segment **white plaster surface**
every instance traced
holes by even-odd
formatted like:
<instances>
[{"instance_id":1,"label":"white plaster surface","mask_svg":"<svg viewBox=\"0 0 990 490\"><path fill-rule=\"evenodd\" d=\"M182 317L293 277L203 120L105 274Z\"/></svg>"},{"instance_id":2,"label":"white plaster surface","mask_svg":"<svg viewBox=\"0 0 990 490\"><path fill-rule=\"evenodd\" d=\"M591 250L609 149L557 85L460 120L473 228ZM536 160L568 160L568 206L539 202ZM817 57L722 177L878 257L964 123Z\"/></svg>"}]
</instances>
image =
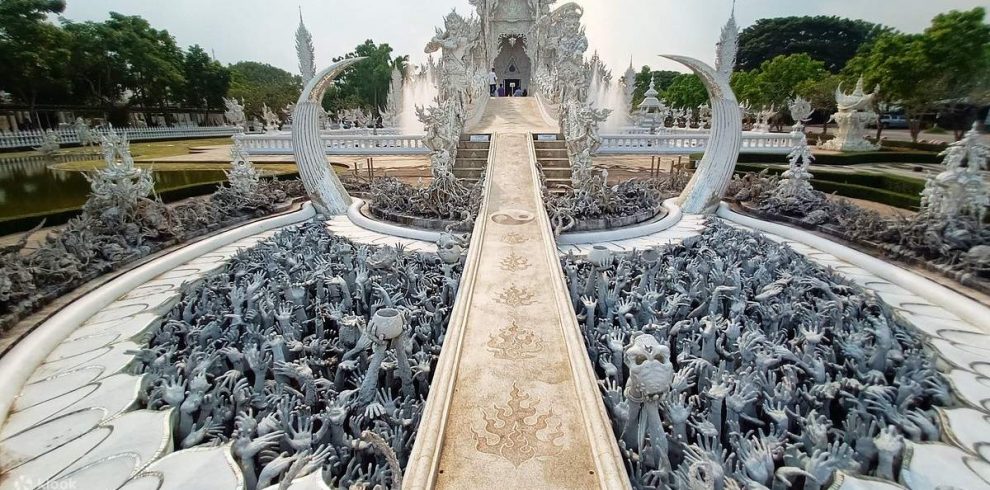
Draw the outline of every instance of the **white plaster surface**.
<instances>
[{"instance_id":1,"label":"white plaster surface","mask_svg":"<svg viewBox=\"0 0 990 490\"><path fill-rule=\"evenodd\" d=\"M0 370L7 378L0 388L0 415L7 414L0 429L0 490L47 484L53 488L107 488L202 489L242 488L243 479L228 447L191 449L172 453L171 411L137 410L143 378L126 372L137 350L147 341L147 335L179 298L183 290L204 279L209 273L222 269L234 254L274 235L278 229L311 218L314 213L309 205L303 211L256 222L198 242L137 268L107 283L51 317L0 361Z\"/></svg>"}]
</instances>

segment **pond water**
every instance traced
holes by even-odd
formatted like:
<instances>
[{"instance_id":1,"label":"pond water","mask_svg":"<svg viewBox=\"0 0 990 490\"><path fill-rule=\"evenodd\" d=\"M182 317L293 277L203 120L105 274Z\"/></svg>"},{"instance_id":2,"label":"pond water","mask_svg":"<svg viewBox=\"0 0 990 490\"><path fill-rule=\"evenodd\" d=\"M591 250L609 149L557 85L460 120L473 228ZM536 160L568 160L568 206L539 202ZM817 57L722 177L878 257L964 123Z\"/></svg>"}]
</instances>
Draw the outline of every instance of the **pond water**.
<instances>
[{"instance_id":1,"label":"pond water","mask_svg":"<svg viewBox=\"0 0 990 490\"><path fill-rule=\"evenodd\" d=\"M99 157L78 155L58 158L54 160L42 157L0 158L0 221L20 217L78 208L85 202L90 191L90 184L81 172L50 169L50 165L71 160L93 160ZM218 182L226 180L224 172L220 170L182 170L180 171L153 171L157 192L198 184Z\"/></svg>"}]
</instances>

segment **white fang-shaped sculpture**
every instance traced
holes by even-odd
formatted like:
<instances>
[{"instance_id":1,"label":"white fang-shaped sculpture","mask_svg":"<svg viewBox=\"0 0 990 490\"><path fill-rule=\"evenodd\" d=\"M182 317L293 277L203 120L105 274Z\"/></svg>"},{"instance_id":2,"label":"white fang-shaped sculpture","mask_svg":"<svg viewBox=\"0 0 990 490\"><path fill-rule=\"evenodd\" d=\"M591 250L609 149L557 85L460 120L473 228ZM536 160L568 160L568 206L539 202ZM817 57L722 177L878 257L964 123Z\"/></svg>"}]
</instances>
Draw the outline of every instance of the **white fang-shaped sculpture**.
<instances>
[{"instance_id":1,"label":"white fang-shaped sculpture","mask_svg":"<svg viewBox=\"0 0 990 490\"><path fill-rule=\"evenodd\" d=\"M305 26L303 21L301 9L300 7L300 14L299 25L296 32L296 45L298 61L303 85L307 84L311 79L315 77L315 52L311 35Z\"/></svg>"},{"instance_id":2,"label":"white fang-shaped sculpture","mask_svg":"<svg viewBox=\"0 0 990 490\"><path fill-rule=\"evenodd\" d=\"M730 80L735 63L738 46L738 30L733 14L722 31L717 50L716 69L694 58L670 55L663 56L683 64L699 76L709 93L712 114L710 143L694 175L678 199L678 203L685 213L700 214L710 214L715 211L731 179L741 148L742 125L739 104L730 86Z\"/></svg>"},{"instance_id":3,"label":"white fang-shaped sculpture","mask_svg":"<svg viewBox=\"0 0 990 490\"><path fill-rule=\"evenodd\" d=\"M347 68L364 59L363 57L344 59L322 71L306 84L294 109L292 139L295 157L302 181L312 202L318 213L328 216L344 214L351 203L351 198L327 161L325 149L320 136L322 108L321 104L326 91L338 75Z\"/></svg>"}]
</instances>

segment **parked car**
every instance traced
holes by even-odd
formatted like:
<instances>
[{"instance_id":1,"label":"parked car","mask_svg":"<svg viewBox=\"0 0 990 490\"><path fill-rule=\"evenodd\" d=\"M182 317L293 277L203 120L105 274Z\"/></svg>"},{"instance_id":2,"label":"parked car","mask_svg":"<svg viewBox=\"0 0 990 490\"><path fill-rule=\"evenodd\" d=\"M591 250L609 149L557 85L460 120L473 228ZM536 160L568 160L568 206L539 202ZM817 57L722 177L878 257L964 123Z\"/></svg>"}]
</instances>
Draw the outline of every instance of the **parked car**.
<instances>
[{"instance_id":1,"label":"parked car","mask_svg":"<svg viewBox=\"0 0 990 490\"><path fill-rule=\"evenodd\" d=\"M884 114L879 119L880 125L886 129L909 129L909 124L905 115L901 114Z\"/></svg>"}]
</instances>

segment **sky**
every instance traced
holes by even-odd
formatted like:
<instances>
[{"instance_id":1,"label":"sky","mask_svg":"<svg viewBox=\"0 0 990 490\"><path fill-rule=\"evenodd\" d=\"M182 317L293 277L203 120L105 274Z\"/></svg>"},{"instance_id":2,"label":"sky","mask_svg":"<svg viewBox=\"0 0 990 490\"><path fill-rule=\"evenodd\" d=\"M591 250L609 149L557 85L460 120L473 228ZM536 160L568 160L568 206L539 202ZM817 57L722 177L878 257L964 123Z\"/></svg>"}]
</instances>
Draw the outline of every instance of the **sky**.
<instances>
[{"instance_id":1,"label":"sky","mask_svg":"<svg viewBox=\"0 0 990 490\"><path fill-rule=\"evenodd\" d=\"M298 72L294 38L301 7L305 23L313 36L318 69L328 65L333 57L342 55L367 39L391 44L397 55L408 54L415 63L426 59L423 49L446 13L453 9L465 16L474 12L466 0L67 0L67 8L63 16L74 21L105 20L111 11L144 17L156 28L168 30L182 47L199 44L225 64L246 60L268 63L294 73ZM575 0L585 8L584 20L592 52L596 50L616 73L622 73L631 60L637 69L645 65L660 69L686 70L673 62L659 58L660 54L688 55L711 63L719 33L730 13L732 0ZM738 0L736 8L737 21L742 29L760 18L799 15L835 15L885 24L905 32L921 32L936 14L953 9L990 8L990 0Z\"/></svg>"}]
</instances>

